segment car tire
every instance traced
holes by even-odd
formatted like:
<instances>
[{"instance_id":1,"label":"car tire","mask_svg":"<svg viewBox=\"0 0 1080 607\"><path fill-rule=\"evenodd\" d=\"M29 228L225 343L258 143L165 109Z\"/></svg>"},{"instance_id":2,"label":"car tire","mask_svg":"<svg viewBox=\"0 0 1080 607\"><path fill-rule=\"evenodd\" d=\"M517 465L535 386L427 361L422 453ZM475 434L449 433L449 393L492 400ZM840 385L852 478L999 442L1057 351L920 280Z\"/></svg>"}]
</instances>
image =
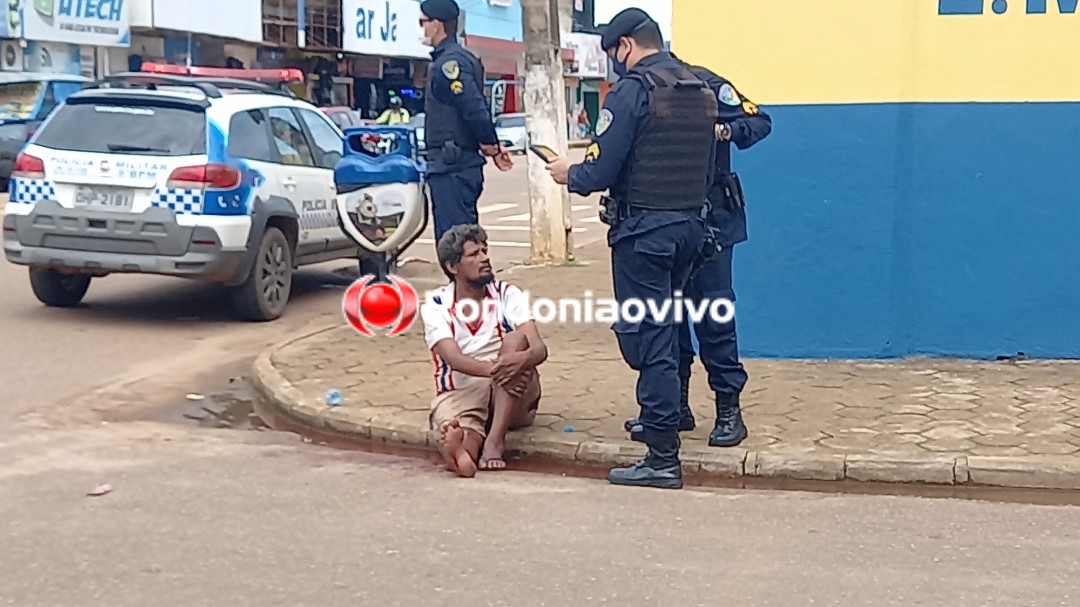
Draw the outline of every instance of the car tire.
<instances>
[{"instance_id":1,"label":"car tire","mask_svg":"<svg viewBox=\"0 0 1080 607\"><path fill-rule=\"evenodd\" d=\"M292 254L288 240L280 230L274 227L268 227L262 239L249 275L243 284L235 288L234 305L238 314L245 320L259 322L275 320L281 316L290 297L293 267Z\"/></svg>"},{"instance_id":2,"label":"car tire","mask_svg":"<svg viewBox=\"0 0 1080 607\"><path fill-rule=\"evenodd\" d=\"M31 268L29 272L32 291L39 301L50 307L72 307L77 305L81 302L88 290L91 280L91 276L83 274L66 274L50 269L39 269Z\"/></svg>"}]
</instances>

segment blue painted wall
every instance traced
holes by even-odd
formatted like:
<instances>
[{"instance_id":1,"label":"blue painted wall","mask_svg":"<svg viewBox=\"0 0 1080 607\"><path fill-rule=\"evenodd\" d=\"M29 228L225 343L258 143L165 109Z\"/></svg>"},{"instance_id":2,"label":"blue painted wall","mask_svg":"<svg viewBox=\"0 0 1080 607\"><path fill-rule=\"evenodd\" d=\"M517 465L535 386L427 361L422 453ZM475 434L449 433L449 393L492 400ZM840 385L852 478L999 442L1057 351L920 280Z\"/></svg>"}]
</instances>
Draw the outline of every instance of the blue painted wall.
<instances>
[{"instance_id":1,"label":"blue painted wall","mask_svg":"<svg viewBox=\"0 0 1080 607\"><path fill-rule=\"evenodd\" d=\"M466 14L465 23L466 34L523 42L521 16L521 7L520 0L512 0L511 6L491 6L487 0L457 0L462 11Z\"/></svg>"},{"instance_id":2,"label":"blue painted wall","mask_svg":"<svg viewBox=\"0 0 1080 607\"><path fill-rule=\"evenodd\" d=\"M989 358L1023 352L1032 357L1080 358L1080 103L917 103L905 104L765 106L775 121L773 134L754 148L733 155L747 192L750 240L735 249L735 282L740 340L744 356L881 358L920 355Z\"/></svg>"}]
</instances>

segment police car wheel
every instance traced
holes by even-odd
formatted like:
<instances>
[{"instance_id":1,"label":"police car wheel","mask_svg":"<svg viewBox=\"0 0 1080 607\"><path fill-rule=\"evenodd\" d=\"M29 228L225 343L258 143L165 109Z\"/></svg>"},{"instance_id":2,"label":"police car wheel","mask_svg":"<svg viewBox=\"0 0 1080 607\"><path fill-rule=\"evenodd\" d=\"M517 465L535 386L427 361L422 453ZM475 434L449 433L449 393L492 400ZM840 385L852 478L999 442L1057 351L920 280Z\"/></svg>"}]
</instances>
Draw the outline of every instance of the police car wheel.
<instances>
[{"instance_id":1,"label":"police car wheel","mask_svg":"<svg viewBox=\"0 0 1080 607\"><path fill-rule=\"evenodd\" d=\"M80 303L88 290L91 280L91 276L78 274L64 274L55 270L30 269L30 279L32 291L39 301L50 307L73 307Z\"/></svg>"},{"instance_id":2,"label":"police car wheel","mask_svg":"<svg viewBox=\"0 0 1080 607\"><path fill-rule=\"evenodd\" d=\"M278 319L283 312L290 296L293 265L292 254L288 240L278 228L268 227L264 235L248 278L235 292L235 304L238 312L244 319L252 321L268 321Z\"/></svg>"}]
</instances>

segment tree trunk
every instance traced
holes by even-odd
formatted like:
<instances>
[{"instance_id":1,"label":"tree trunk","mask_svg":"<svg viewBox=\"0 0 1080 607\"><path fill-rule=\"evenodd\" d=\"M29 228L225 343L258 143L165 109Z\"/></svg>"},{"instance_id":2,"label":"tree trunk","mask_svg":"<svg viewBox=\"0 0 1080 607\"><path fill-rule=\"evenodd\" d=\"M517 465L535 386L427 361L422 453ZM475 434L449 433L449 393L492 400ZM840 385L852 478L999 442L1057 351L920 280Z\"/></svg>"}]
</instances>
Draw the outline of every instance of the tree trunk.
<instances>
[{"instance_id":1,"label":"tree trunk","mask_svg":"<svg viewBox=\"0 0 1080 607\"><path fill-rule=\"evenodd\" d=\"M524 100L529 143L546 145L565 155L568 150L565 87L560 50L559 14L557 0L522 0L522 13L526 71ZM530 199L530 232L531 256L534 263L552 262L559 263L572 259L572 249L569 195L564 186L555 183L545 168L545 163L532 153L527 153Z\"/></svg>"}]
</instances>

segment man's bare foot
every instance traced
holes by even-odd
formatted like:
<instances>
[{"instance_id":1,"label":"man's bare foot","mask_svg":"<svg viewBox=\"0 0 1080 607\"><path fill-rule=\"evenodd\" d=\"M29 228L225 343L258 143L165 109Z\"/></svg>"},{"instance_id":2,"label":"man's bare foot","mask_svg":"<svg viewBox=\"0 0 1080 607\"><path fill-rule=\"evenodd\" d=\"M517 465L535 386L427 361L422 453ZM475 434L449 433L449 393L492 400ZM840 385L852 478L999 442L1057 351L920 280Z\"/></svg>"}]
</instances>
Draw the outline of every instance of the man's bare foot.
<instances>
[{"instance_id":1,"label":"man's bare foot","mask_svg":"<svg viewBox=\"0 0 1080 607\"><path fill-rule=\"evenodd\" d=\"M476 475L477 469L476 464L464 446L464 440L465 432L456 419L443 426L440 438L440 444L449 469L461 477L471 478Z\"/></svg>"},{"instance_id":2,"label":"man's bare foot","mask_svg":"<svg viewBox=\"0 0 1080 607\"><path fill-rule=\"evenodd\" d=\"M479 469L487 471L504 470L507 464L504 458L505 445L501 444L496 445L491 441L485 441L479 463Z\"/></svg>"}]
</instances>

